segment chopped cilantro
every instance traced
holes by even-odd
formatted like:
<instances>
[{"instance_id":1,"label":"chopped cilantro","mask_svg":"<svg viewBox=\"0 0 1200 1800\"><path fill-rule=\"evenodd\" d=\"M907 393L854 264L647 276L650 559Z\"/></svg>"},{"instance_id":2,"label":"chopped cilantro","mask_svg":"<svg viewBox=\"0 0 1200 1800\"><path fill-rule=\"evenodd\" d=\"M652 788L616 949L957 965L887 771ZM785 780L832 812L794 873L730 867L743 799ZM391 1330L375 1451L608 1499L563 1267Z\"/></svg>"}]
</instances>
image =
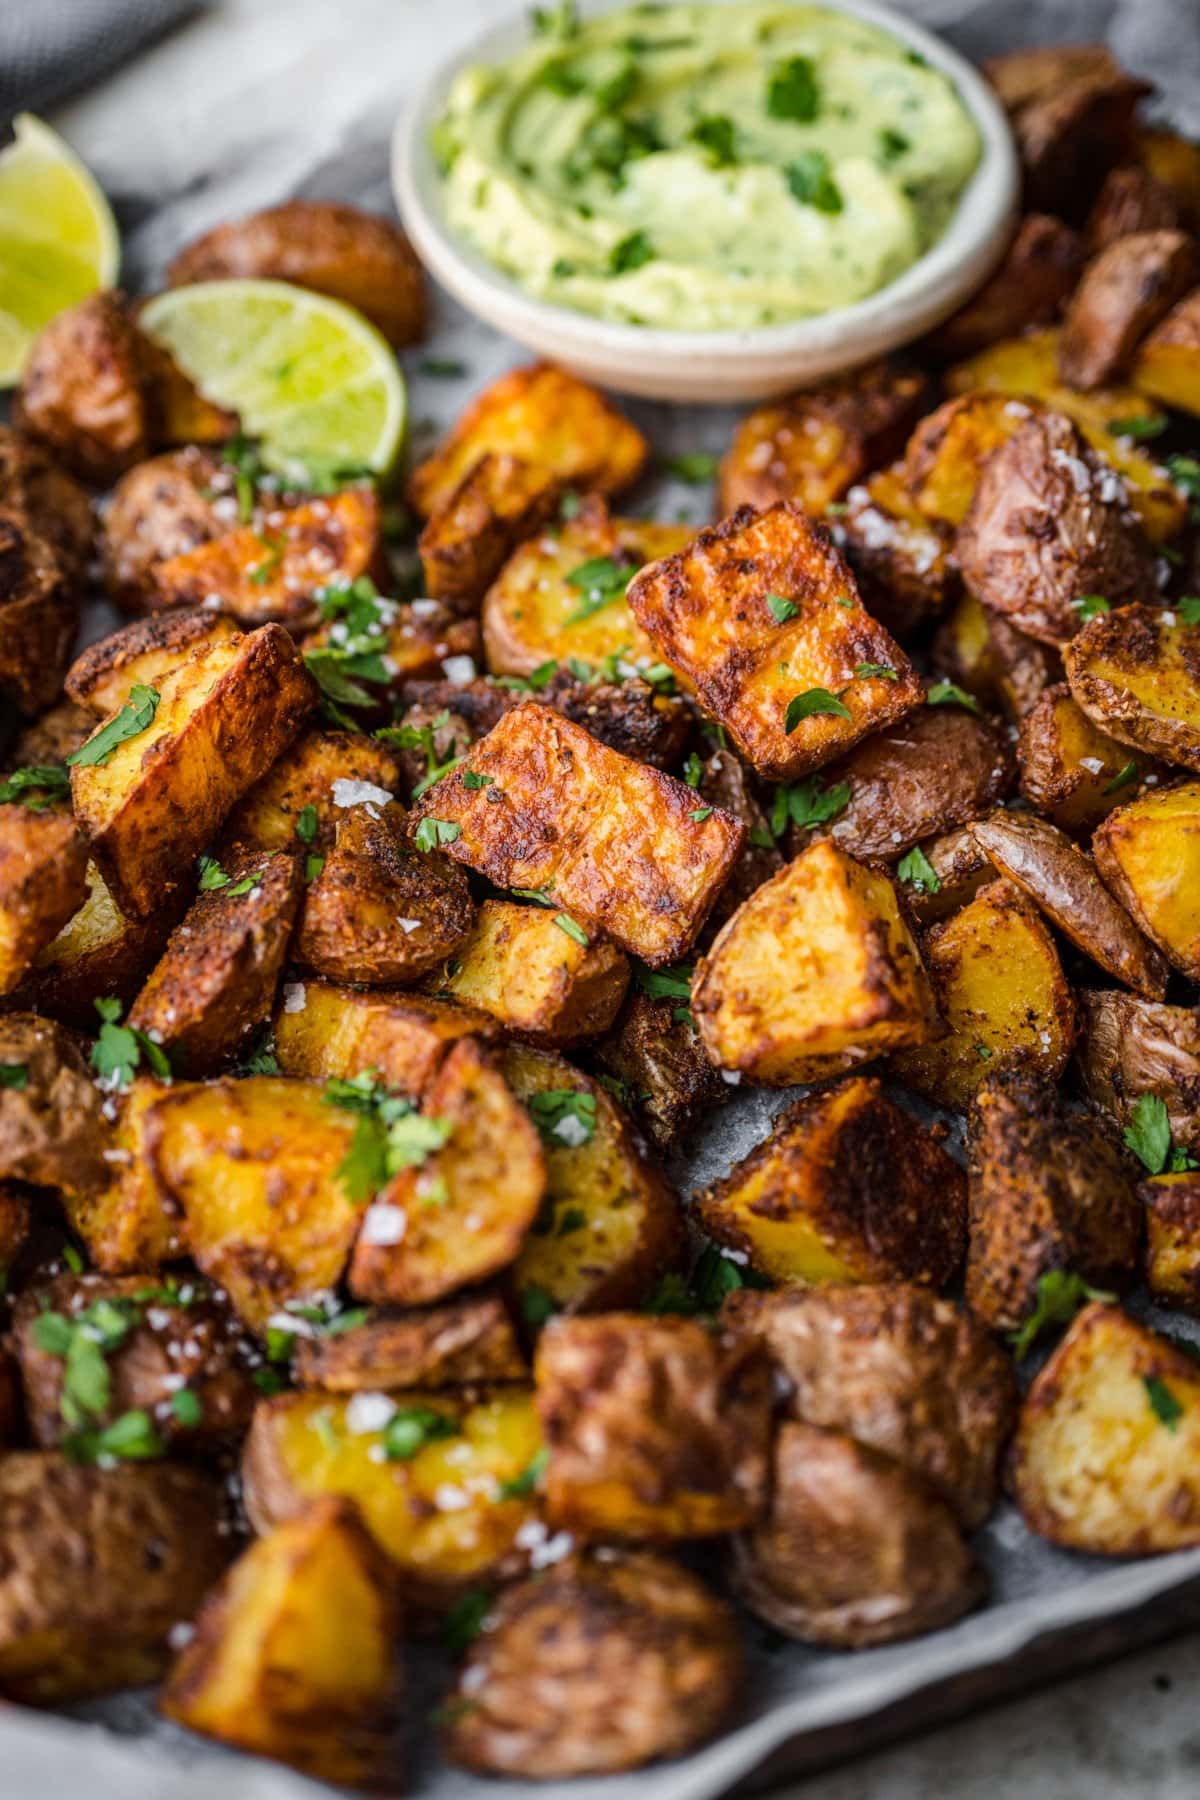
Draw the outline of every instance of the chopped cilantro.
<instances>
[{"instance_id":1,"label":"chopped cilantro","mask_svg":"<svg viewBox=\"0 0 1200 1800\"><path fill-rule=\"evenodd\" d=\"M815 687L793 697L788 704L785 715L785 731L789 734L795 731L802 721L813 716L830 715L852 721L852 715L841 699L821 687Z\"/></svg>"},{"instance_id":2,"label":"chopped cilantro","mask_svg":"<svg viewBox=\"0 0 1200 1800\"><path fill-rule=\"evenodd\" d=\"M700 146L706 153L710 165L718 168L732 165L737 162L737 130L733 120L728 115L708 115L699 119L689 133L689 140Z\"/></svg>"},{"instance_id":3,"label":"chopped cilantro","mask_svg":"<svg viewBox=\"0 0 1200 1800\"><path fill-rule=\"evenodd\" d=\"M556 905L550 894L550 887L548 883L545 887L538 889L513 888L509 891L514 898L526 900L545 908L550 908Z\"/></svg>"},{"instance_id":4,"label":"chopped cilantro","mask_svg":"<svg viewBox=\"0 0 1200 1800\"><path fill-rule=\"evenodd\" d=\"M595 1131L597 1108L595 1096L586 1090L556 1089L532 1094L528 1102L528 1110L544 1141L552 1148L576 1148L592 1140Z\"/></svg>"},{"instance_id":5,"label":"chopped cilantro","mask_svg":"<svg viewBox=\"0 0 1200 1800\"><path fill-rule=\"evenodd\" d=\"M1136 761L1132 760L1123 765L1111 781L1103 788L1103 795L1108 796L1118 792L1138 778L1138 765Z\"/></svg>"},{"instance_id":6,"label":"chopped cilantro","mask_svg":"<svg viewBox=\"0 0 1200 1800\"><path fill-rule=\"evenodd\" d=\"M693 751L688 754L684 765L683 778L686 784L693 789L699 788L703 773L703 764L697 753Z\"/></svg>"},{"instance_id":7,"label":"chopped cilantro","mask_svg":"<svg viewBox=\"0 0 1200 1800\"><path fill-rule=\"evenodd\" d=\"M796 54L776 64L769 75L767 90L767 112L770 117L809 124L818 116L820 101L815 64L810 58Z\"/></svg>"},{"instance_id":8,"label":"chopped cilantro","mask_svg":"<svg viewBox=\"0 0 1200 1800\"><path fill-rule=\"evenodd\" d=\"M931 685L926 694L926 704L932 706L957 705L977 714L981 714L981 708L976 698L954 683L948 680L942 680Z\"/></svg>"},{"instance_id":9,"label":"chopped cilantro","mask_svg":"<svg viewBox=\"0 0 1200 1800\"><path fill-rule=\"evenodd\" d=\"M465 376L468 372L468 366L459 359L431 357L425 357L420 364L421 373L437 378L457 378Z\"/></svg>"},{"instance_id":10,"label":"chopped cilantro","mask_svg":"<svg viewBox=\"0 0 1200 1800\"><path fill-rule=\"evenodd\" d=\"M1077 611L1084 620L1089 620L1097 616L1108 614L1111 609L1109 601L1104 596L1097 594L1086 594L1071 602L1072 608Z\"/></svg>"},{"instance_id":11,"label":"chopped cilantro","mask_svg":"<svg viewBox=\"0 0 1200 1800\"><path fill-rule=\"evenodd\" d=\"M689 816L695 822L703 822L709 818L714 810L712 806L705 806L692 810Z\"/></svg>"},{"instance_id":12,"label":"chopped cilantro","mask_svg":"<svg viewBox=\"0 0 1200 1800\"><path fill-rule=\"evenodd\" d=\"M198 1427L202 1420L203 1412L201 1401L193 1389L185 1387L176 1390L171 1397L170 1403L171 1409L178 1421L187 1428Z\"/></svg>"},{"instance_id":13,"label":"chopped cilantro","mask_svg":"<svg viewBox=\"0 0 1200 1800\"><path fill-rule=\"evenodd\" d=\"M462 775L462 785L468 791L477 791L494 784L494 778L489 775L483 774L467 768Z\"/></svg>"},{"instance_id":14,"label":"chopped cilantro","mask_svg":"<svg viewBox=\"0 0 1200 1800\"><path fill-rule=\"evenodd\" d=\"M798 829L807 830L831 820L843 811L851 798L850 784L843 781L825 790L819 775L812 775L793 784L781 784L775 787L770 826L774 839L783 838L789 822Z\"/></svg>"},{"instance_id":15,"label":"chopped cilantro","mask_svg":"<svg viewBox=\"0 0 1200 1800\"><path fill-rule=\"evenodd\" d=\"M719 465L719 459L715 454L707 452L688 452L669 459L664 466L667 473L677 479L692 485L701 485L713 479Z\"/></svg>"},{"instance_id":16,"label":"chopped cilantro","mask_svg":"<svg viewBox=\"0 0 1200 1800\"><path fill-rule=\"evenodd\" d=\"M800 610L797 604L793 601L777 594L771 593L766 596L766 604L773 619L776 623L782 624L797 616Z\"/></svg>"},{"instance_id":17,"label":"chopped cilantro","mask_svg":"<svg viewBox=\"0 0 1200 1800\"><path fill-rule=\"evenodd\" d=\"M415 842L418 849L424 852L432 852L441 846L455 842L461 835L461 826L456 822L439 819L431 816L426 816L419 822L415 835Z\"/></svg>"},{"instance_id":18,"label":"chopped cilantro","mask_svg":"<svg viewBox=\"0 0 1200 1800\"><path fill-rule=\"evenodd\" d=\"M560 912L555 915L553 922L560 930L579 945L586 948L590 945L590 939L588 933L575 921L568 914Z\"/></svg>"},{"instance_id":19,"label":"chopped cilantro","mask_svg":"<svg viewBox=\"0 0 1200 1800\"><path fill-rule=\"evenodd\" d=\"M558 1311L557 1303L545 1289L536 1284L531 1283L526 1285L519 1291L518 1304L522 1319L532 1327L539 1327Z\"/></svg>"},{"instance_id":20,"label":"chopped cilantro","mask_svg":"<svg viewBox=\"0 0 1200 1800\"><path fill-rule=\"evenodd\" d=\"M657 970L651 969L640 963L633 962L633 983L638 990L655 999L674 999L689 1000L694 969L691 965L680 965L673 969Z\"/></svg>"},{"instance_id":21,"label":"chopped cilantro","mask_svg":"<svg viewBox=\"0 0 1200 1800\"><path fill-rule=\"evenodd\" d=\"M19 768L0 781L0 804L19 802L34 811L45 811L54 799L69 794L70 784L66 768L62 765L40 765Z\"/></svg>"},{"instance_id":22,"label":"chopped cilantro","mask_svg":"<svg viewBox=\"0 0 1200 1800\"><path fill-rule=\"evenodd\" d=\"M1116 1296L1091 1287L1074 1271L1050 1270L1039 1277L1034 1308L1017 1331L1009 1335L1015 1357L1020 1360L1026 1356L1042 1332L1051 1326L1068 1324L1086 1301L1112 1301Z\"/></svg>"},{"instance_id":23,"label":"chopped cilantro","mask_svg":"<svg viewBox=\"0 0 1200 1800\"><path fill-rule=\"evenodd\" d=\"M1149 440L1159 437L1167 428L1168 421L1164 415L1142 415L1109 420L1106 428L1114 435L1139 440Z\"/></svg>"},{"instance_id":24,"label":"chopped cilantro","mask_svg":"<svg viewBox=\"0 0 1200 1800\"><path fill-rule=\"evenodd\" d=\"M614 245L608 255L607 274L615 276L638 269L654 259L656 254L648 234L642 229L627 235Z\"/></svg>"},{"instance_id":25,"label":"chopped cilantro","mask_svg":"<svg viewBox=\"0 0 1200 1800\"><path fill-rule=\"evenodd\" d=\"M310 884L318 878L325 868L327 858L321 853L311 853L305 856L304 871L304 877L306 884Z\"/></svg>"},{"instance_id":26,"label":"chopped cilantro","mask_svg":"<svg viewBox=\"0 0 1200 1800\"><path fill-rule=\"evenodd\" d=\"M442 1622L441 1633L443 1643L448 1652L455 1655L462 1655L479 1635L492 1603L492 1595L486 1589L472 1589L458 1596L448 1609Z\"/></svg>"},{"instance_id":27,"label":"chopped cilantro","mask_svg":"<svg viewBox=\"0 0 1200 1800\"><path fill-rule=\"evenodd\" d=\"M803 152L787 166L785 173L788 187L793 198L799 203L813 206L817 210L830 215L840 213L844 206L843 197L831 174L828 156L823 151L811 149Z\"/></svg>"},{"instance_id":28,"label":"chopped cilantro","mask_svg":"<svg viewBox=\"0 0 1200 1800\"><path fill-rule=\"evenodd\" d=\"M143 1059L152 1073L169 1081L171 1074L170 1064L163 1050L142 1031L118 1024L123 1009L118 999L96 999L94 1004L102 1022L98 1036L90 1055L91 1065L101 1079L116 1087L126 1087Z\"/></svg>"},{"instance_id":29,"label":"chopped cilantro","mask_svg":"<svg viewBox=\"0 0 1200 1800\"><path fill-rule=\"evenodd\" d=\"M1194 596L1184 596L1177 604L1177 610L1184 623L1190 626L1200 624L1200 597Z\"/></svg>"},{"instance_id":30,"label":"chopped cilantro","mask_svg":"<svg viewBox=\"0 0 1200 1800\"><path fill-rule=\"evenodd\" d=\"M28 1085L28 1065L13 1063L0 1064L0 1090L6 1089L12 1091L24 1091Z\"/></svg>"},{"instance_id":31,"label":"chopped cilantro","mask_svg":"<svg viewBox=\"0 0 1200 1800\"><path fill-rule=\"evenodd\" d=\"M1155 1416L1169 1432L1174 1433L1184 1412L1184 1407L1162 1377L1152 1374L1142 1378L1150 1406Z\"/></svg>"},{"instance_id":32,"label":"chopped cilantro","mask_svg":"<svg viewBox=\"0 0 1200 1800\"><path fill-rule=\"evenodd\" d=\"M585 595L580 604L564 620L565 624L579 623L589 618L602 609L623 599L635 571L631 567L619 564L609 557L597 557L579 565L566 576L567 583Z\"/></svg>"},{"instance_id":33,"label":"chopped cilantro","mask_svg":"<svg viewBox=\"0 0 1200 1800\"><path fill-rule=\"evenodd\" d=\"M522 1473L515 1477L500 1483L497 1494L497 1499L504 1500L526 1497L534 1492L549 1463L549 1451L543 1446L535 1455Z\"/></svg>"},{"instance_id":34,"label":"chopped cilantro","mask_svg":"<svg viewBox=\"0 0 1200 1800\"><path fill-rule=\"evenodd\" d=\"M1138 1157L1151 1175L1160 1174L1166 1167L1172 1150L1172 1135L1168 1111L1165 1102L1157 1095L1146 1093L1139 1096L1132 1109L1130 1123L1123 1133L1124 1142Z\"/></svg>"},{"instance_id":35,"label":"chopped cilantro","mask_svg":"<svg viewBox=\"0 0 1200 1800\"><path fill-rule=\"evenodd\" d=\"M899 672L891 666L878 663L869 662L857 665L855 672L856 678L880 678L889 680L894 682L899 680Z\"/></svg>"},{"instance_id":36,"label":"chopped cilantro","mask_svg":"<svg viewBox=\"0 0 1200 1800\"><path fill-rule=\"evenodd\" d=\"M120 745L148 728L154 718L160 699L158 691L144 684L135 683L130 690L128 699L120 710L81 746L66 757L66 763L71 766L89 767L107 765Z\"/></svg>"},{"instance_id":37,"label":"chopped cilantro","mask_svg":"<svg viewBox=\"0 0 1200 1800\"><path fill-rule=\"evenodd\" d=\"M899 861L897 872L900 879L920 893L931 895L940 892L941 882L924 852L917 845Z\"/></svg>"},{"instance_id":38,"label":"chopped cilantro","mask_svg":"<svg viewBox=\"0 0 1200 1800\"><path fill-rule=\"evenodd\" d=\"M382 1439L385 1456L388 1461L408 1461L428 1444L460 1435L457 1419L425 1405L413 1405L397 1409L383 1428Z\"/></svg>"},{"instance_id":39,"label":"chopped cilantro","mask_svg":"<svg viewBox=\"0 0 1200 1800\"><path fill-rule=\"evenodd\" d=\"M911 146L911 142L907 136L891 127L884 127L879 134L880 155L885 164L890 163L907 153Z\"/></svg>"},{"instance_id":40,"label":"chopped cilantro","mask_svg":"<svg viewBox=\"0 0 1200 1800\"><path fill-rule=\"evenodd\" d=\"M302 843L310 845L314 842L318 828L318 814L315 805L307 804L302 807L297 815L294 827L295 833Z\"/></svg>"}]
</instances>

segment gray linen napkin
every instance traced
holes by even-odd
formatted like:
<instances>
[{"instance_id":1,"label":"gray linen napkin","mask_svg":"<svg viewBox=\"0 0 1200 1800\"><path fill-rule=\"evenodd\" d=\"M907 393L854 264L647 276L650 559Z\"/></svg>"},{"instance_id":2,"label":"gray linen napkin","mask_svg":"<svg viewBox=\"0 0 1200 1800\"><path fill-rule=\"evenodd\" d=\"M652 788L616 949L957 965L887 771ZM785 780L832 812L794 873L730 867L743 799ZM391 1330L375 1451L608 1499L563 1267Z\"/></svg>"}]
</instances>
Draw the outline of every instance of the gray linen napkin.
<instances>
[{"instance_id":1,"label":"gray linen napkin","mask_svg":"<svg viewBox=\"0 0 1200 1800\"><path fill-rule=\"evenodd\" d=\"M19 111L40 108L96 80L198 8L203 0L0 0L0 129Z\"/></svg>"}]
</instances>

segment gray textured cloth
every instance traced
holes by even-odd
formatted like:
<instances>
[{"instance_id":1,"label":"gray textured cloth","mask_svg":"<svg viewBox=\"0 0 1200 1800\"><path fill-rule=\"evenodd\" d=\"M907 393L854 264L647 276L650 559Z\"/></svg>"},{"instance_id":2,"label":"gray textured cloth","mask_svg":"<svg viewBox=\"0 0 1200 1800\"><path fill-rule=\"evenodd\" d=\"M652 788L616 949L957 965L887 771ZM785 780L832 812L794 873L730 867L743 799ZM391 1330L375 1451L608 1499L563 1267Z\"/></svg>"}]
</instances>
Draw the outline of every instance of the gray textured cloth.
<instances>
[{"instance_id":1,"label":"gray textured cloth","mask_svg":"<svg viewBox=\"0 0 1200 1800\"><path fill-rule=\"evenodd\" d=\"M0 126L6 125L16 112L42 107L94 81L196 10L203 0L0 0Z\"/></svg>"}]
</instances>

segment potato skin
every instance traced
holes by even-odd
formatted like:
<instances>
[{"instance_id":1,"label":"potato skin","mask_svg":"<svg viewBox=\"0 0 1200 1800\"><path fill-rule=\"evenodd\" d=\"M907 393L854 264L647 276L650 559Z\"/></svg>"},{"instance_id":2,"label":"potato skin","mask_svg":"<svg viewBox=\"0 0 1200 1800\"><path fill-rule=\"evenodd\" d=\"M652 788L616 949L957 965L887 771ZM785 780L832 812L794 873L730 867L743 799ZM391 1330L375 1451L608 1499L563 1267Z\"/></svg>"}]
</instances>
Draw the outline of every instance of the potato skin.
<instances>
[{"instance_id":1,"label":"potato skin","mask_svg":"<svg viewBox=\"0 0 1200 1800\"><path fill-rule=\"evenodd\" d=\"M86 899L87 849L70 815L51 811L37 812L17 802L0 806L0 996L16 990L36 958L51 942Z\"/></svg>"},{"instance_id":2,"label":"potato skin","mask_svg":"<svg viewBox=\"0 0 1200 1800\"><path fill-rule=\"evenodd\" d=\"M1021 793L1037 811L1060 829L1073 835L1086 835L1128 796L1124 778L1118 786L1116 781L1132 766L1137 779L1156 769L1152 759L1139 755L1130 756L1127 748L1094 724L1076 703L1066 682L1048 687L1020 722L1017 746Z\"/></svg>"},{"instance_id":3,"label":"potato skin","mask_svg":"<svg viewBox=\"0 0 1200 1800\"><path fill-rule=\"evenodd\" d=\"M611 1026L625 996L630 976L628 960L613 944L602 941L581 945L561 930L548 910L507 901L485 900L479 908L470 935L456 947L454 957L430 980L433 991L492 1014L508 1031L546 1045L566 1044L604 1032Z\"/></svg>"},{"instance_id":4,"label":"potato skin","mask_svg":"<svg viewBox=\"0 0 1200 1800\"><path fill-rule=\"evenodd\" d=\"M986 1590L986 1577L966 1546L949 1507L907 1469L845 1435L804 1423L785 1423L777 1433L771 1510L762 1526L734 1540L734 1586L748 1608L787 1636L847 1650L905 1639L946 1626L979 1603Z\"/></svg>"},{"instance_id":5,"label":"potato skin","mask_svg":"<svg viewBox=\"0 0 1200 1800\"><path fill-rule=\"evenodd\" d=\"M546 1506L551 1522L579 1537L659 1542L718 1534L755 1523L766 1505L771 1401L770 1363L756 1342L715 1336L690 1319L617 1313L550 1321L539 1340L535 1363L538 1410L550 1455L545 1477Z\"/></svg>"},{"instance_id":6,"label":"potato skin","mask_svg":"<svg viewBox=\"0 0 1200 1800\"><path fill-rule=\"evenodd\" d=\"M681 1143L692 1126L722 1103L730 1091L718 1071L710 1064L697 1037L685 1020L676 1019L677 1003L671 1000L657 1000L642 992L632 992L611 1032L595 1046L595 1062L614 1083L618 1099L635 1117L655 1151L666 1156Z\"/></svg>"},{"instance_id":7,"label":"potato skin","mask_svg":"<svg viewBox=\"0 0 1200 1800\"><path fill-rule=\"evenodd\" d=\"M1132 164L1111 169L1086 220L1085 239L1089 253L1095 257L1124 236L1136 233L1176 230L1186 223L1185 213L1172 189L1145 168Z\"/></svg>"},{"instance_id":8,"label":"potato skin","mask_svg":"<svg viewBox=\"0 0 1200 1800\"><path fill-rule=\"evenodd\" d=\"M900 641L907 644L946 610L961 590L960 578L952 557L950 532L940 521L923 516L906 486L903 463L898 463L849 488L835 534L856 577L867 609Z\"/></svg>"},{"instance_id":9,"label":"potato skin","mask_svg":"<svg viewBox=\"0 0 1200 1800\"><path fill-rule=\"evenodd\" d=\"M443 1304L406 1310L375 1310L360 1324L338 1334L300 1338L293 1356L293 1373L299 1385L331 1392L390 1391L417 1388L458 1388L469 1385L528 1380L528 1365L520 1349L510 1315L498 1296L476 1293L452 1299Z\"/></svg>"},{"instance_id":10,"label":"potato skin","mask_svg":"<svg viewBox=\"0 0 1200 1800\"><path fill-rule=\"evenodd\" d=\"M154 1104L171 1090L155 1077L138 1074L116 1101L116 1118L112 1128L110 1155L105 1158L103 1179L84 1190L65 1193L62 1207L71 1226L81 1237L96 1268L107 1274L137 1274L145 1281L147 1272L180 1260L188 1253L180 1211L162 1195L148 1157L149 1116Z\"/></svg>"},{"instance_id":11,"label":"potato skin","mask_svg":"<svg viewBox=\"0 0 1200 1800\"><path fill-rule=\"evenodd\" d=\"M126 918L117 907L97 867L89 861L85 873L86 891L83 903L40 954L13 997L13 1004L47 1015L88 1033L96 1024L95 1000L116 997L125 1006L134 998L164 945L168 932L183 908L179 897L165 903L156 917L143 920Z\"/></svg>"},{"instance_id":12,"label":"potato skin","mask_svg":"<svg viewBox=\"0 0 1200 1800\"><path fill-rule=\"evenodd\" d=\"M162 677L185 661L193 649L203 644L231 639L239 629L233 620L208 608L201 607L141 617L87 647L68 669L62 686L69 697L92 714L92 729L97 716L105 718L122 707L134 682L157 687Z\"/></svg>"},{"instance_id":13,"label":"potato skin","mask_svg":"<svg viewBox=\"0 0 1200 1800\"><path fill-rule=\"evenodd\" d=\"M1200 635L1170 611L1147 605L1131 605L1090 619L1063 653L1067 676L1075 701L1093 722L1119 741L1200 774L1200 702L1195 698L1200 662Z\"/></svg>"},{"instance_id":14,"label":"potato skin","mask_svg":"<svg viewBox=\"0 0 1200 1800\"><path fill-rule=\"evenodd\" d=\"M547 1780L616 1773L695 1749L719 1730L737 1701L744 1677L737 1628L730 1610L681 1567L650 1551L579 1551L501 1595L468 1656L449 1704L443 1743L450 1760L481 1773Z\"/></svg>"},{"instance_id":15,"label":"potato skin","mask_svg":"<svg viewBox=\"0 0 1200 1800\"><path fill-rule=\"evenodd\" d=\"M161 606L156 577L160 564L214 539L237 522L238 510L233 469L211 451L190 444L181 449L137 462L114 486L101 521L99 548L106 590L115 604L127 612L142 613Z\"/></svg>"},{"instance_id":16,"label":"potato skin","mask_svg":"<svg viewBox=\"0 0 1200 1800\"><path fill-rule=\"evenodd\" d=\"M747 840L734 867L717 898L706 931L724 923L751 894L781 869L784 859L778 849L764 809L767 793L747 765L731 750L722 747L704 762L696 791L702 801L719 807L742 821L747 831Z\"/></svg>"},{"instance_id":17,"label":"potato skin","mask_svg":"<svg viewBox=\"0 0 1200 1800\"><path fill-rule=\"evenodd\" d=\"M26 1070L24 1086L0 1086L0 1179L14 1179L79 1194L106 1183L107 1171L101 1152L107 1136L100 1095L74 1038L58 1024L26 1012L0 1016L0 1064Z\"/></svg>"},{"instance_id":18,"label":"potato skin","mask_svg":"<svg viewBox=\"0 0 1200 1800\"><path fill-rule=\"evenodd\" d=\"M994 869L978 845L968 825L928 841L922 847L922 852L933 870L939 885L931 893L908 884L905 889L905 907L911 919L921 927L941 922L969 904L982 887L994 879Z\"/></svg>"},{"instance_id":19,"label":"potato skin","mask_svg":"<svg viewBox=\"0 0 1200 1800\"><path fill-rule=\"evenodd\" d=\"M93 550L96 525L90 497L82 485L37 441L0 426L0 505L46 538L59 559L69 583L78 586L86 577Z\"/></svg>"},{"instance_id":20,"label":"potato skin","mask_svg":"<svg viewBox=\"0 0 1200 1800\"><path fill-rule=\"evenodd\" d=\"M1135 349L1200 277L1200 256L1194 239L1179 230L1131 232L1107 247L1089 264L1068 308L1059 344L1058 365L1060 376L1069 386L1085 390L1102 385L1125 372Z\"/></svg>"},{"instance_id":21,"label":"potato skin","mask_svg":"<svg viewBox=\"0 0 1200 1800\"><path fill-rule=\"evenodd\" d=\"M148 453L150 446L137 331L120 292L98 291L57 315L37 334L27 357L14 410L17 427L44 443L68 469L89 483L103 487Z\"/></svg>"},{"instance_id":22,"label":"potato skin","mask_svg":"<svg viewBox=\"0 0 1200 1800\"><path fill-rule=\"evenodd\" d=\"M1200 888L1196 885L1200 864L1200 781L1189 781L1173 788L1150 792L1109 815L1094 835L1093 848L1098 870L1109 887L1145 933L1177 969L1194 981L1200 978Z\"/></svg>"},{"instance_id":23,"label":"potato skin","mask_svg":"<svg viewBox=\"0 0 1200 1800\"><path fill-rule=\"evenodd\" d=\"M465 613L474 611L509 556L547 523L557 510L562 491L560 480L518 457L486 453L467 472L457 487L428 518L418 541L426 592Z\"/></svg>"},{"instance_id":24,"label":"potato skin","mask_svg":"<svg viewBox=\"0 0 1200 1800\"><path fill-rule=\"evenodd\" d=\"M168 1661L167 1637L174 1626L192 1616L228 1559L232 1541L223 1534L221 1490L215 1475L182 1464L121 1462L109 1470L75 1464L51 1451L8 1452L0 1461L0 1687L9 1700L47 1707L156 1680Z\"/></svg>"},{"instance_id":25,"label":"potato skin","mask_svg":"<svg viewBox=\"0 0 1200 1800\"><path fill-rule=\"evenodd\" d=\"M497 1022L487 1014L443 1000L413 993L350 988L312 979L290 989L276 1013L274 1025L277 1058L285 1075L349 1079L373 1069L384 1084L416 1099L424 1092L454 1043L468 1036L487 1043L501 1036Z\"/></svg>"},{"instance_id":26,"label":"potato skin","mask_svg":"<svg viewBox=\"0 0 1200 1800\"><path fill-rule=\"evenodd\" d=\"M94 725L94 717L64 698L50 707L24 726L11 747L8 762L9 769L30 765L62 762L90 736Z\"/></svg>"},{"instance_id":27,"label":"potato skin","mask_svg":"<svg viewBox=\"0 0 1200 1800\"><path fill-rule=\"evenodd\" d=\"M931 659L935 672L965 689L989 709L1001 712L1009 722L1018 725L1050 686L1062 682L1062 662L1056 647L1038 641L1015 628L1001 615L984 607L974 595L966 592L939 628L932 643Z\"/></svg>"},{"instance_id":28,"label":"potato skin","mask_svg":"<svg viewBox=\"0 0 1200 1800\"><path fill-rule=\"evenodd\" d=\"M348 205L322 200L292 200L219 225L184 247L168 266L168 284L172 287L207 281L249 277L287 281L342 301L367 317L396 348L419 342L426 333L427 306L424 270L403 233L388 219Z\"/></svg>"},{"instance_id":29,"label":"potato skin","mask_svg":"<svg viewBox=\"0 0 1200 1800\"><path fill-rule=\"evenodd\" d=\"M298 736L241 799L225 821L222 842L260 850L309 848L314 852L326 851L334 844L337 826L345 814L333 791L337 781L363 782L396 794L402 786L400 755L384 741L361 734L314 726ZM316 815L312 838L301 843L296 827L305 808L310 806Z\"/></svg>"},{"instance_id":30,"label":"potato skin","mask_svg":"<svg viewBox=\"0 0 1200 1800\"><path fill-rule=\"evenodd\" d=\"M7 714L13 706L20 712L34 715L57 699L79 620L79 605L74 581L51 542L14 509L0 506L0 700Z\"/></svg>"},{"instance_id":31,"label":"potato skin","mask_svg":"<svg viewBox=\"0 0 1200 1800\"><path fill-rule=\"evenodd\" d=\"M974 296L936 330L930 342L938 355L948 361L974 354L994 342L1016 335L1031 325L1053 324L1076 285L1084 264L1084 247L1078 234L1061 219L1044 212L1027 212L1021 219L1001 265Z\"/></svg>"},{"instance_id":32,"label":"potato skin","mask_svg":"<svg viewBox=\"0 0 1200 1800\"><path fill-rule=\"evenodd\" d=\"M1083 218L1105 174L1116 163L1127 159L1132 148L1134 109L1139 99L1151 90L1148 84L1128 74L1102 43L1023 49L987 60L982 68L1009 113L1024 170L1026 206L1077 222Z\"/></svg>"},{"instance_id":33,"label":"potato skin","mask_svg":"<svg viewBox=\"0 0 1200 1800\"><path fill-rule=\"evenodd\" d=\"M1200 1008L1155 1004L1124 992L1083 990L1079 993L1080 1035L1076 1051L1076 1069L1087 1097L1110 1112L1123 1127L1130 1123L1134 1105L1143 1094L1151 1094L1165 1102L1174 1143L1187 1151L1200 1151Z\"/></svg>"}]
</instances>

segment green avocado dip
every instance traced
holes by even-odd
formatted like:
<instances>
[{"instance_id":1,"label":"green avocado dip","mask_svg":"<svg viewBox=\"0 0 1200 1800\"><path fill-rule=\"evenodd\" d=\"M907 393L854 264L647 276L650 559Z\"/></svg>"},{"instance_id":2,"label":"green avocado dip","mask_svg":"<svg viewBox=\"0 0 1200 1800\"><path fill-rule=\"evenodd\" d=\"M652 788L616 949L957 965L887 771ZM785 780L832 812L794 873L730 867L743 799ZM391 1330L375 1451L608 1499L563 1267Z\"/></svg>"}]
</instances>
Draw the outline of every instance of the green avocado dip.
<instances>
[{"instance_id":1,"label":"green avocado dip","mask_svg":"<svg viewBox=\"0 0 1200 1800\"><path fill-rule=\"evenodd\" d=\"M635 5L582 21L569 3L536 9L530 45L498 66L473 66L459 72L433 134L450 227L532 295L606 319L698 332L769 325L833 311L878 291L915 262L943 233L980 156L978 131L949 79L889 34L846 13L770 0L737 0L731 4Z\"/></svg>"}]
</instances>

